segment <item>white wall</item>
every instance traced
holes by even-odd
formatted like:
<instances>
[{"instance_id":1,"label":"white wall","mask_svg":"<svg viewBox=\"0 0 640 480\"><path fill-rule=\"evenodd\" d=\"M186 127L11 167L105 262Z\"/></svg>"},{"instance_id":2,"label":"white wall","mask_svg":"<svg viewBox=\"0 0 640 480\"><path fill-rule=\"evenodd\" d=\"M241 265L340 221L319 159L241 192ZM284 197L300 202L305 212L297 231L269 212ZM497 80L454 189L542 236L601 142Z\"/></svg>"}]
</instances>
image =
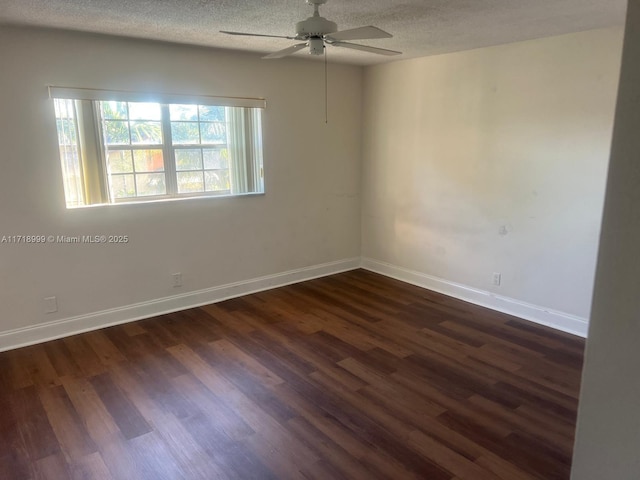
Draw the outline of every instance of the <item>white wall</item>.
<instances>
[{"instance_id":1,"label":"white wall","mask_svg":"<svg viewBox=\"0 0 640 480\"><path fill-rule=\"evenodd\" d=\"M0 31L0 235L72 235L127 234L131 241L126 245L0 245L0 332L26 327L282 272L359 256L362 68L332 64L330 72L330 124L324 125L323 62L296 60L263 61L256 55L217 51L209 49L56 31L2 27ZM268 105L264 118L265 195L242 198L210 199L65 210L52 105L45 88L49 85L237 96L266 97ZM45 316L42 298L55 295L58 299L59 312ZM170 273L183 272L183 289L171 288Z\"/></svg>"},{"instance_id":2,"label":"white wall","mask_svg":"<svg viewBox=\"0 0 640 480\"><path fill-rule=\"evenodd\" d=\"M595 283L592 313L584 365L572 475L572 480L637 480L640 476L640 293L638 280L640 276L640 18L640 2L631 1L628 8L626 34L617 106Z\"/></svg>"},{"instance_id":3,"label":"white wall","mask_svg":"<svg viewBox=\"0 0 640 480\"><path fill-rule=\"evenodd\" d=\"M362 253L372 268L498 308L552 323L561 321L560 328L584 334L589 311L620 60L622 28L613 28L374 66L365 70L363 157ZM492 272L502 273L502 286L492 286Z\"/></svg>"}]
</instances>

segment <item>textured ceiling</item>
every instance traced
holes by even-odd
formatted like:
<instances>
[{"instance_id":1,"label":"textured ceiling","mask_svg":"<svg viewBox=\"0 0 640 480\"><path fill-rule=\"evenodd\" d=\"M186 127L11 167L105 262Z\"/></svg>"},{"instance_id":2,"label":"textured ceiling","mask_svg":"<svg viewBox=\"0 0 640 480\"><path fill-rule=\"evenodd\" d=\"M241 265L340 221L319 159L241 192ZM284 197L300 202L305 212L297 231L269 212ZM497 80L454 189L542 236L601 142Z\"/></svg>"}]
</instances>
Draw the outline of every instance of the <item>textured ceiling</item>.
<instances>
[{"instance_id":1,"label":"textured ceiling","mask_svg":"<svg viewBox=\"0 0 640 480\"><path fill-rule=\"evenodd\" d=\"M330 0L320 8L323 16L338 23L339 30L368 25L375 25L393 34L395 38L363 41L359 43L402 51L402 56L388 57L333 47L329 52L330 59L343 62L364 65L399 59L438 54L623 24L627 0ZM294 42L283 39L237 37L220 34L218 30L228 30L293 36L296 22L310 16L312 9L302 0L44 0L0 0L0 23L42 26L216 47L268 53L290 46Z\"/></svg>"}]
</instances>

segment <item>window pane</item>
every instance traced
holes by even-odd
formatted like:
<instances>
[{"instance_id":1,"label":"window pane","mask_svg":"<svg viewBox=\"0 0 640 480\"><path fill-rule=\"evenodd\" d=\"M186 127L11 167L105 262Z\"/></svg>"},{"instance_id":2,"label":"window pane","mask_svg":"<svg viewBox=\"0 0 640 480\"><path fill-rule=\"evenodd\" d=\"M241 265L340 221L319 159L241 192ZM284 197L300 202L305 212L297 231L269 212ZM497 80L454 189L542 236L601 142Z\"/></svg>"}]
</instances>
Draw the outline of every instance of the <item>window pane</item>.
<instances>
[{"instance_id":1,"label":"window pane","mask_svg":"<svg viewBox=\"0 0 640 480\"><path fill-rule=\"evenodd\" d=\"M126 175L111 175L111 183L112 191L114 198L119 198L134 197L135 195L134 174L128 174Z\"/></svg>"},{"instance_id":2,"label":"window pane","mask_svg":"<svg viewBox=\"0 0 640 480\"><path fill-rule=\"evenodd\" d=\"M224 169L228 168L228 153L226 148L222 149L218 148L218 149L207 148L209 149L203 149L204 169Z\"/></svg>"},{"instance_id":3,"label":"window pane","mask_svg":"<svg viewBox=\"0 0 640 480\"><path fill-rule=\"evenodd\" d=\"M58 135L59 145L72 145L76 144L77 140L75 119L70 118L68 119L57 119L56 123Z\"/></svg>"},{"instance_id":4,"label":"window pane","mask_svg":"<svg viewBox=\"0 0 640 480\"><path fill-rule=\"evenodd\" d=\"M147 103L129 102L129 118L132 120L161 120L161 109L160 104L156 103Z\"/></svg>"},{"instance_id":5,"label":"window pane","mask_svg":"<svg viewBox=\"0 0 640 480\"><path fill-rule=\"evenodd\" d=\"M155 149L153 150L134 150L133 153L135 168L136 172L149 172L164 171L163 153L162 150Z\"/></svg>"},{"instance_id":6,"label":"window pane","mask_svg":"<svg viewBox=\"0 0 640 480\"><path fill-rule=\"evenodd\" d=\"M205 171L205 181L206 191L226 191L230 189L229 174L229 170L217 170L213 171Z\"/></svg>"},{"instance_id":7,"label":"window pane","mask_svg":"<svg viewBox=\"0 0 640 480\"><path fill-rule=\"evenodd\" d=\"M76 105L74 100L66 99L54 99L54 105L56 116L56 120L60 157L63 179L63 183L67 208L70 207L84 205L84 181L82 173L78 140L78 131L75 118L76 112Z\"/></svg>"},{"instance_id":8,"label":"window pane","mask_svg":"<svg viewBox=\"0 0 640 480\"><path fill-rule=\"evenodd\" d=\"M124 121L110 121L108 120L104 122L105 132L105 140L107 145L127 145L130 143L129 138L129 129L128 122Z\"/></svg>"},{"instance_id":9,"label":"window pane","mask_svg":"<svg viewBox=\"0 0 640 480\"><path fill-rule=\"evenodd\" d=\"M178 189L178 193L204 192L203 176L203 172L177 172Z\"/></svg>"},{"instance_id":10,"label":"window pane","mask_svg":"<svg viewBox=\"0 0 640 480\"><path fill-rule=\"evenodd\" d=\"M77 147L78 146L72 145L68 146L61 146L60 149L61 160L66 168L72 169L78 172L77 175L80 175L80 165Z\"/></svg>"},{"instance_id":11,"label":"window pane","mask_svg":"<svg viewBox=\"0 0 640 480\"><path fill-rule=\"evenodd\" d=\"M183 120L198 121L198 109L197 105L191 105L173 104L169 106L170 110L170 119L173 121Z\"/></svg>"},{"instance_id":12,"label":"window pane","mask_svg":"<svg viewBox=\"0 0 640 480\"><path fill-rule=\"evenodd\" d=\"M161 195L166 194L165 179L164 173L154 173L152 174L136 174L136 180L137 192L138 196Z\"/></svg>"},{"instance_id":13,"label":"window pane","mask_svg":"<svg viewBox=\"0 0 640 480\"><path fill-rule=\"evenodd\" d=\"M200 142L198 126L198 122L171 122L172 138L174 144L199 144Z\"/></svg>"},{"instance_id":14,"label":"window pane","mask_svg":"<svg viewBox=\"0 0 640 480\"><path fill-rule=\"evenodd\" d=\"M226 124L219 122L202 122L200 126L202 138L202 143L225 144L226 142Z\"/></svg>"},{"instance_id":15,"label":"window pane","mask_svg":"<svg viewBox=\"0 0 640 480\"><path fill-rule=\"evenodd\" d=\"M162 143L162 131L160 122L142 121L131 121L131 139L133 144L157 145Z\"/></svg>"},{"instance_id":16,"label":"window pane","mask_svg":"<svg viewBox=\"0 0 640 480\"><path fill-rule=\"evenodd\" d=\"M176 169L179 170L201 170L202 166L201 149L175 149Z\"/></svg>"},{"instance_id":17,"label":"window pane","mask_svg":"<svg viewBox=\"0 0 640 480\"><path fill-rule=\"evenodd\" d=\"M225 112L225 107L219 106L199 106L200 120L203 121L213 121L224 122L226 121Z\"/></svg>"},{"instance_id":18,"label":"window pane","mask_svg":"<svg viewBox=\"0 0 640 480\"><path fill-rule=\"evenodd\" d=\"M106 101L101 101L100 104L102 108L102 112L103 118L108 119L116 119L120 120L127 119L127 107L126 102Z\"/></svg>"},{"instance_id":19,"label":"window pane","mask_svg":"<svg viewBox=\"0 0 640 480\"><path fill-rule=\"evenodd\" d=\"M74 100L62 99L54 99L54 105L55 115L57 119L66 118L75 118Z\"/></svg>"},{"instance_id":20,"label":"window pane","mask_svg":"<svg viewBox=\"0 0 640 480\"><path fill-rule=\"evenodd\" d=\"M108 158L109 171L114 174L122 173L126 173L133 172L132 159L130 150L112 150L107 152Z\"/></svg>"}]
</instances>

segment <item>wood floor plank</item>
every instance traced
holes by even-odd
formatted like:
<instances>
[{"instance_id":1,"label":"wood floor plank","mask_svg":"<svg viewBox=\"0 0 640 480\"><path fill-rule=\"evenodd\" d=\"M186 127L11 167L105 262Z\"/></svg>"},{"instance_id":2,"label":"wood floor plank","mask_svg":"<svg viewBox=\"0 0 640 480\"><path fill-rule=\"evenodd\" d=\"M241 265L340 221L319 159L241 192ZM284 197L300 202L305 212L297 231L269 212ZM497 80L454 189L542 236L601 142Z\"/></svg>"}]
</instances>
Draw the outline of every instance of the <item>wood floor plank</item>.
<instances>
[{"instance_id":1,"label":"wood floor plank","mask_svg":"<svg viewBox=\"0 0 640 480\"><path fill-rule=\"evenodd\" d=\"M80 459L97 451L97 447L85 429L83 420L79 416L77 411L72 404L63 386L48 388L38 388L38 394L61 449L68 460L72 462Z\"/></svg>"},{"instance_id":2,"label":"wood floor plank","mask_svg":"<svg viewBox=\"0 0 640 480\"><path fill-rule=\"evenodd\" d=\"M138 374L120 364L116 369L111 371L114 380L132 401L140 412L168 446L174 454L187 478L196 480L208 480L212 478L226 478L226 474L208 453L204 451L187 430L182 422L160 403L155 401L140 384ZM190 387L190 385L183 385L177 384L175 388ZM217 416L220 408L210 410ZM190 393L197 396L197 391L191 389ZM216 416L216 426L221 425ZM175 382L177 378L170 381ZM193 401L197 404L197 399Z\"/></svg>"},{"instance_id":3,"label":"wood floor plank","mask_svg":"<svg viewBox=\"0 0 640 480\"><path fill-rule=\"evenodd\" d=\"M560 449L564 449L572 443L573 435L564 435L557 433L552 429L547 428L545 425L534 422L516 412L503 408L499 405L479 395L474 395L469 400L469 404L475 411L492 419L498 424L503 425L512 431L526 431L529 435L542 440L550 445Z\"/></svg>"},{"instance_id":4,"label":"wood floor plank","mask_svg":"<svg viewBox=\"0 0 640 480\"><path fill-rule=\"evenodd\" d=\"M486 480L569 480L584 344L580 338L366 271L356 270L7 352L0 353L0 479L120 480L375 479Z\"/></svg>"},{"instance_id":5,"label":"wood floor plank","mask_svg":"<svg viewBox=\"0 0 640 480\"><path fill-rule=\"evenodd\" d=\"M185 368L178 369L174 368L173 363L166 357L171 357L164 349L155 356L147 356L130 365L131 373L134 374L138 382L145 392L145 394L160 406L164 411L169 412L178 418L185 418L198 413L197 409L190 400L186 392L182 392L175 388L170 381L174 372L177 375L186 372Z\"/></svg>"},{"instance_id":6,"label":"wood floor plank","mask_svg":"<svg viewBox=\"0 0 640 480\"><path fill-rule=\"evenodd\" d=\"M141 477L157 480L192 480L188 478L176 459L173 452L164 442L160 435L153 431L148 433L132 438L126 442L128 450Z\"/></svg>"},{"instance_id":7,"label":"wood floor plank","mask_svg":"<svg viewBox=\"0 0 640 480\"><path fill-rule=\"evenodd\" d=\"M288 400L288 402L306 421L323 434L330 438L342 449L357 460L368 472L378 472L382 478L392 479L397 478L410 479L421 477L417 474L410 471L400 462L386 452L376 448L369 438L363 437L333 415L317 405L313 401L315 397L309 398L301 395L296 391L291 389L287 383L277 387L280 395Z\"/></svg>"},{"instance_id":8,"label":"wood floor plank","mask_svg":"<svg viewBox=\"0 0 640 480\"><path fill-rule=\"evenodd\" d=\"M0 393L0 478L14 478L17 480L26 480L31 478L31 460L29 456L23 439L20 434L19 427L19 418L13 414L11 403L13 398L12 390L2 390Z\"/></svg>"},{"instance_id":9,"label":"wood floor plank","mask_svg":"<svg viewBox=\"0 0 640 480\"><path fill-rule=\"evenodd\" d=\"M108 373L104 373L91 378L90 381L96 393L117 425L124 437L129 440L145 434L151 432L151 427L140 413L136 407L119 388L113 381L111 377Z\"/></svg>"},{"instance_id":10,"label":"wood floor plank","mask_svg":"<svg viewBox=\"0 0 640 480\"><path fill-rule=\"evenodd\" d=\"M186 374L171 380L176 387L184 391L190 391L189 396L201 412L205 412L215 425L218 430L229 438L235 441L241 441L255 433L253 429L239 416L233 408L229 406L209 390L197 379L190 374Z\"/></svg>"},{"instance_id":11,"label":"wood floor plank","mask_svg":"<svg viewBox=\"0 0 640 480\"><path fill-rule=\"evenodd\" d=\"M313 314L321 320L323 329L328 332L339 338L349 338L362 345L361 350L367 351L375 347L382 349L400 358L404 358L414 352L399 345L390 339L378 334L371 330L368 330L361 325L349 322L329 312L319 309L314 309Z\"/></svg>"},{"instance_id":12,"label":"wood floor plank","mask_svg":"<svg viewBox=\"0 0 640 480\"><path fill-rule=\"evenodd\" d=\"M271 386L283 383L284 381L254 358L247 354L232 343L224 339L218 340L209 344L214 351L220 356L230 360L237 364L253 377L256 381L266 386Z\"/></svg>"},{"instance_id":13,"label":"wood floor plank","mask_svg":"<svg viewBox=\"0 0 640 480\"><path fill-rule=\"evenodd\" d=\"M83 375L80 368L75 361L73 356L66 345L63 340L53 340L42 345L58 377Z\"/></svg>"},{"instance_id":14,"label":"wood floor plank","mask_svg":"<svg viewBox=\"0 0 640 480\"><path fill-rule=\"evenodd\" d=\"M32 383L37 386L51 386L60 385L58 374L50 361L45 349L40 344L26 348L29 352L28 357L24 359L24 364L31 376Z\"/></svg>"},{"instance_id":15,"label":"wood floor plank","mask_svg":"<svg viewBox=\"0 0 640 480\"><path fill-rule=\"evenodd\" d=\"M27 348L16 350L13 355L9 355L9 369L11 381L11 388L16 390L28 387L33 385L33 381L32 376L28 369L29 359L31 350L28 346Z\"/></svg>"},{"instance_id":16,"label":"wood floor plank","mask_svg":"<svg viewBox=\"0 0 640 480\"><path fill-rule=\"evenodd\" d=\"M215 394L233 407L250 427L257 433L268 432L273 441L287 437L282 425L264 411L261 406L255 403L241 391L228 379L214 371L211 366L195 353L183 345L169 349L191 372L195 376ZM306 458L308 462L314 462L319 459L306 449L298 445L290 445L291 449L301 458Z\"/></svg>"},{"instance_id":17,"label":"wood floor plank","mask_svg":"<svg viewBox=\"0 0 640 480\"><path fill-rule=\"evenodd\" d=\"M471 460L450 449L438 441L419 431L412 431L407 440L408 445L423 456L455 475L459 475L460 478L472 478L478 480L491 480L495 478L491 473L475 463Z\"/></svg>"},{"instance_id":18,"label":"wood floor plank","mask_svg":"<svg viewBox=\"0 0 640 480\"><path fill-rule=\"evenodd\" d=\"M411 430L408 425L389 414L382 408L370 404L366 411L361 413L354 410L339 412L333 409L333 414L353 431L374 443L379 449L387 453L404 465L410 471L426 475L430 478L437 479L447 479L451 476L444 470L420 456L413 450L406 448L406 441ZM346 404L353 406L360 404L362 399L356 394L336 387L330 379L322 374L315 375L315 379L337 399L341 400Z\"/></svg>"},{"instance_id":19,"label":"wood floor plank","mask_svg":"<svg viewBox=\"0 0 640 480\"><path fill-rule=\"evenodd\" d=\"M117 425L87 379L80 379L65 377L61 379L65 389L72 403L83 421L90 436L97 446L104 461L112 476L116 479L138 478L146 480L137 469L127 447L125 438L121 433Z\"/></svg>"},{"instance_id":20,"label":"wood floor plank","mask_svg":"<svg viewBox=\"0 0 640 480\"><path fill-rule=\"evenodd\" d=\"M373 479L382 478L377 471L367 470L365 466L338 445L329 437L316 428L308 421L304 417L300 416L292 419L287 422L290 430L302 441L317 453L324 460L335 467L340 474L331 478L344 478L348 479L367 478Z\"/></svg>"},{"instance_id":21,"label":"wood floor plank","mask_svg":"<svg viewBox=\"0 0 640 480\"><path fill-rule=\"evenodd\" d=\"M114 480L114 478L109 471L100 453L96 452L80 459L72 464L71 480Z\"/></svg>"},{"instance_id":22,"label":"wood floor plank","mask_svg":"<svg viewBox=\"0 0 640 480\"><path fill-rule=\"evenodd\" d=\"M513 464L493 454L487 454L479 457L476 461L476 463L492 473L501 480L534 480L534 477L518 468Z\"/></svg>"},{"instance_id":23,"label":"wood floor plank","mask_svg":"<svg viewBox=\"0 0 640 480\"><path fill-rule=\"evenodd\" d=\"M65 345L75 360L75 362L81 370L82 374L88 377L99 374L104 372L106 368L101 362L99 357L91 347L86 339L83 335L75 335L62 339Z\"/></svg>"},{"instance_id":24,"label":"wood floor plank","mask_svg":"<svg viewBox=\"0 0 640 480\"><path fill-rule=\"evenodd\" d=\"M71 466L60 452L38 460L33 465L33 476L34 480L54 480L67 479L72 477Z\"/></svg>"},{"instance_id":25,"label":"wood floor plank","mask_svg":"<svg viewBox=\"0 0 640 480\"><path fill-rule=\"evenodd\" d=\"M233 440L220 432L208 417L203 414L182 420L185 428L198 444L209 456L214 464L224 472L221 478L246 479L273 479L277 478L256 456L252 451L248 450L244 444Z\"/></svg>"},{"instance_id":26,"label":"wood floor plank","mask_svg":"<svg viewBox=\"0 0 640 480\"><path fill-rule=\"evenodd\" d=\"M50 423L45 410L36 392L36 387L32 386L13 391L10 397L11 401L10 403L12 414L15 419L19 434L23 441L30 460L35 461L56 454L60 452L60 447Z\"/></svg>"},{"instance_id":27,"label":"wood floor plank","mask_svg":"<svg viewBox=\"0 0 640 480\"><path fill-rule=\"evenodd\" d=\"M99 331L90 332L84 335L84 338L99 358L103 365L107 366L124 361L125 357L122 353L103 332L98 330Z\"/></svg>"}]
</instances>

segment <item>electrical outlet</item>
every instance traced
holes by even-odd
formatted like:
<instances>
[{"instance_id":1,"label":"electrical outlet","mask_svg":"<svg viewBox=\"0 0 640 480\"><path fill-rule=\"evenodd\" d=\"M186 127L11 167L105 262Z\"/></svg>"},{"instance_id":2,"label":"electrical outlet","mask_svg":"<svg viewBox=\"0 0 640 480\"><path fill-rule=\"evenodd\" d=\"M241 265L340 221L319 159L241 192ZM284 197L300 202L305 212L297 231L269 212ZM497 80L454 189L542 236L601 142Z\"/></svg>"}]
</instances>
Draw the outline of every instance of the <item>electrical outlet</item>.
<instances>
[{"instance_id":1,"label":"electrical outlet","mask_svg":"<svg viewBox=\"0 0 640 480\"><path fill-rule=\"evenodd\" d=\"M182 274L180 273L175 273L173 274L172 275L172 284L174 288L177 287L181 287L183 284Z\"/></svg>"},{"instance_id":2,"label":"electrical outlet","mask_svg":"<svg viewBox=\"0 0 640 480\"><path fill-rule=\"evenodd\" d=\"M493 274L493 285L498 286L502 285L501 284L501 273L495 272Z\"/></svg>"},{"instance_id":3,"label":"electrical outlet","mask_svg":"<svg viewBox=\"0 0 640 480\"><path fill-rule=\"evenodd\" d=\"M47 297L43 299L44 305L44 313L54 313L58 311L57 300L58 299L54 296L50 297Z\"/></svg>"}]
</instances>

